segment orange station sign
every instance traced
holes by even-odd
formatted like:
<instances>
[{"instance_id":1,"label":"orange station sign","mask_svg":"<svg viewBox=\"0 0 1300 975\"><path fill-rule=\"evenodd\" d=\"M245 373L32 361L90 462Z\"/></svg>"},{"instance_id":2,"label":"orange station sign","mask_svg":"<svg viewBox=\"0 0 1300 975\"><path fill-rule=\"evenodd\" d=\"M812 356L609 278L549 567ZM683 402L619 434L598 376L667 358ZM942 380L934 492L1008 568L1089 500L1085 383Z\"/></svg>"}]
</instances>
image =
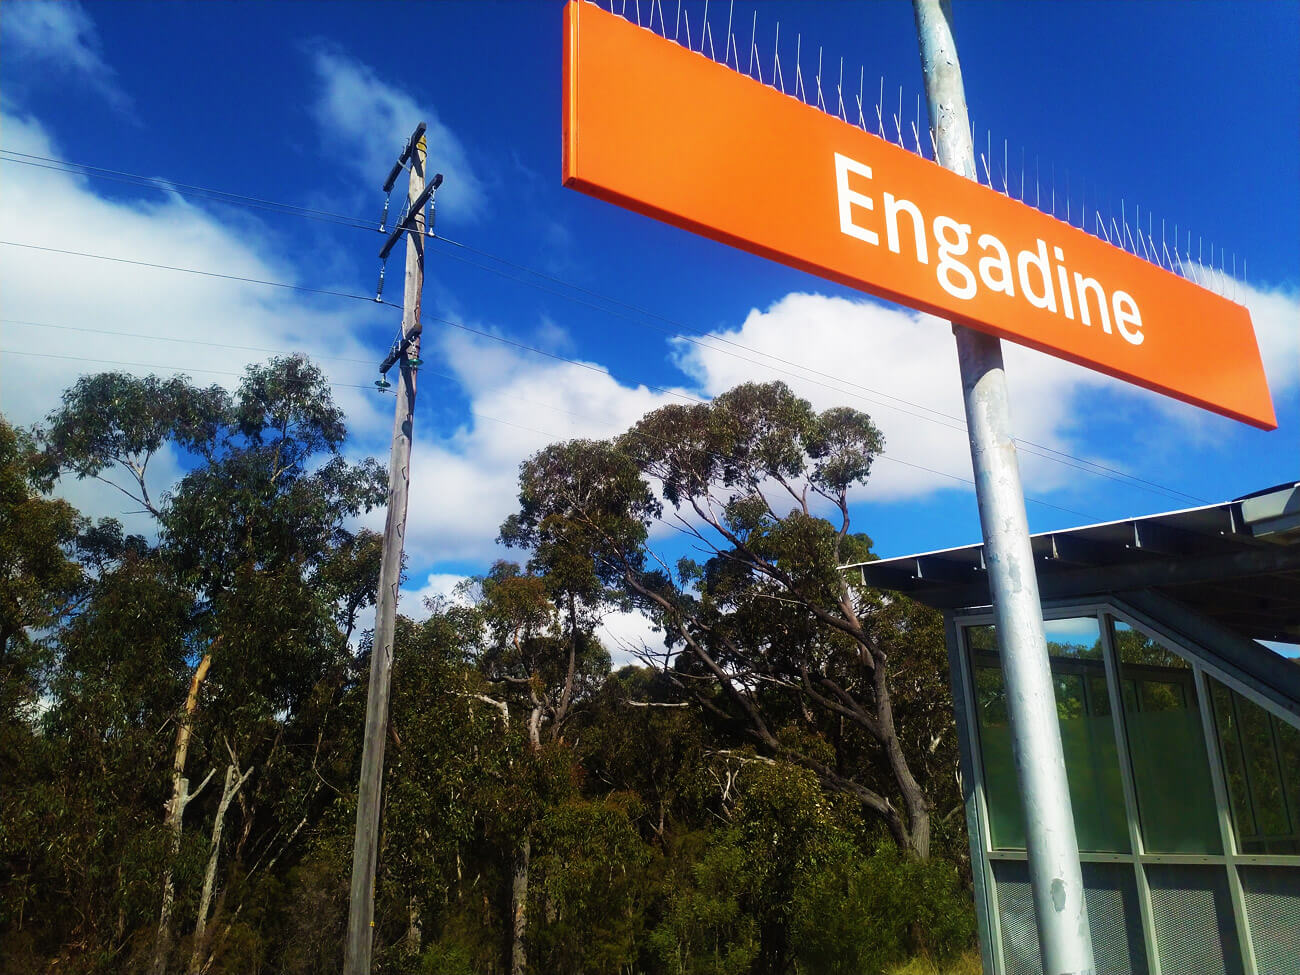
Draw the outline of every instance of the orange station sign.
<instances>
[{"instance_id":1,"label":"orange station sign","mask_svg":"<svg viewBox=\"0 0 1300 975\"><path fill-rule=\"evenodd\" d=\"M645 215L848 286L1028 346L1261 428L1277 426L1253 326L1247 309L1053 217L972 181L590 4L574 0L565 9L563 184Z\"/></svg>"}]
</instances>

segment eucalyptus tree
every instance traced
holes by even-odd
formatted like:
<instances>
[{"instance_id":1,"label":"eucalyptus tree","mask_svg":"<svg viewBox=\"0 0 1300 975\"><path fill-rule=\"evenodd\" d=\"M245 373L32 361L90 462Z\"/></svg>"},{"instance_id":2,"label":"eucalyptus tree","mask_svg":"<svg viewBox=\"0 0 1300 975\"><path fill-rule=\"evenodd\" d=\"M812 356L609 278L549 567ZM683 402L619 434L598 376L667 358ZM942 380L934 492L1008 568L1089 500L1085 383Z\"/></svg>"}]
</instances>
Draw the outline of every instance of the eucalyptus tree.
<instances>
[{"instance_id":1,"label":"eucalyptus tree","mask_svg":"<svg viewBox=\"0 0 1300 975\"><path fill-rule=\"evenodd\" d=\"M474 663L493 689L492 694L476 694L480 700L497 702L507 727L511 708L524 717L527 750L511 775L516 787L533 796L519 795L516 800L510 888L510 970L513 975L523 972L527 960L528 910L533 834L543 814L545 803L536 801L551 788L546 780L569 777L574 758L564 746L564 737L576 703L592 693L609 670L609 656L595 635L596 612L604 593L587 558L572 549L549 550L543 547L536 551L528 569L506 561L497 561L486 575L471 580L462 592L473 597L478 627L473 651Z\"/></svg>"},{"instance_id":2,"label":"eucalyptus tree","mask_svg":"<svg viewBox=\"0 0 1300 975\"><path fill-rule=\"evenodd\" d=\"M888 602L851 584L838 566L869 556L870 540L852 531L849 492L866 482L884 438L867 415L844 407L817 412L782 383L744 384L703 405L661 407L613 441L575 441L549 446L521 465L519 509L502 527L503 539L540 553L554 551L590 561L594 575L612 596L628 597L653 617L681 652L666 670L708 714L740 728L767 753L814 771L825 786L850 796L883 820L897 844L923 858L929 855L932 802L915 774L896 721L890 652ZM789 714L843 720L865 740L872 769L850 768L783 732ZM669 523L706 554L706 561L668 560L648 543L655 523Z\"/></svg>"},{"instance_id":3,"label":"eucalyptus tree","mask_svg":"<svg viewBox=\"0 0 1300 975\"><path fill-rule=\"evenodd\" d=\"M38 635L57 623L82 587L83 572L76 558L76 543L88 526L68 502L43 496L43 463L31 436L0 419L0 709L6 724L34 702L39 692L42 642Z\"/></svg>"},{"instance_id":4,"label":"eucalyptus tree","mask_svg":"<svg viewBox=\"0 0 1300 975\"><path fill-rule=\"evenodd\" d=\"M302 357L292 356L249 367L233 397L217 387L196 388L183 378L164 380L109 373L83 378L64 394L62 407L50 416L44 436L49 460L65 473L109 483L155 518L161 559L190 596L186 649L187 689L177 706L175 742L171 760L171 790L164 821L170 840L164 863L158 928L150 968L158 974L166 968L171 946L175 889L173 863L181 847L184 811L202 789L190 789L187 768L196 728L204 726L203 757L214 765L234 765L231 783L248 781L244 771L275 756L295 712L306 704L319 680L344 666L348 648L336 625L342 612L350 628L363 593L374 590L366 575L332 566L339 552L352 557L359 539L347 526L352 518L384 500L384 474L372 459L355 465L341 456L347 428L321 371ZM187 472L163 496L155 496L148 479L149 465L165 452ZM249 788L239 798L249 834ZM339 579L354 582L352 597L340 593ZM233 796L227 792L213 808L223 814Z\"/></svg>"}]
</instances>

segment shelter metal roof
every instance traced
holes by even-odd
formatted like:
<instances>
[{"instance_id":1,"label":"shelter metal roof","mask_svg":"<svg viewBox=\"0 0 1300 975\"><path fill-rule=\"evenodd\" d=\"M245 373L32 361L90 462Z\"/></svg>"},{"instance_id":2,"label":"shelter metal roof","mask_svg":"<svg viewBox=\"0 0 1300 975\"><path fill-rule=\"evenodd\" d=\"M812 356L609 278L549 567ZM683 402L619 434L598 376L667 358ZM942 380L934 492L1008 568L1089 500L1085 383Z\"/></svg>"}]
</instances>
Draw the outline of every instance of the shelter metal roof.
<instances>
[{"instance_id":1,"label":"shelter metal roof","mask_svg":"<svg viewBox=\"0 0 1300 975\"><path fill-rule=\"evenodd\" d=\"M1291 483L1223 503L1033 535L1031 541L1043 600L1154 590L1249 638L1300 643L1300 483ZM936 608L953 609L987 605L990 601L983 544L855 564L843 569L860 572L864 582L876 588L897 591Z\"/></svg>"}]
</instances>

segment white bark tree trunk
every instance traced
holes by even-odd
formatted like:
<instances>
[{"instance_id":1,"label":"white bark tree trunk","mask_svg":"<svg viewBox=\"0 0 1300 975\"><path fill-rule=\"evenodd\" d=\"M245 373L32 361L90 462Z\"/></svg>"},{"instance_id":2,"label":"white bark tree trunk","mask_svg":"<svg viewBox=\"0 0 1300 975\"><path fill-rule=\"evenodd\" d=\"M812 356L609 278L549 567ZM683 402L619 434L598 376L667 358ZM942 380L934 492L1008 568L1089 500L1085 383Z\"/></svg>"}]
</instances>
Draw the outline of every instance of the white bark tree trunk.
<instances>
[{"instance_id":1,"label":"white bark tree trunk","mask_svg":"<svg viewBox=\"0 0 1300 975\"><path fill-rule=\"evenodd\" d=\"M528 880L531 848L530 839L525 835L519 848L512 880L511 894L512 936L510 966L510 975L524 975L526 963L525 941L527 928L527 908Z\"/></svg>"},{"instance_id":2,"label":"white bark tree trunk","mask_svg":"<svg viewBox=\"0 0 1300 975\"><path fill-rule=\"evenodd\" d=\"M189 971L190 975L196 975L200 972L202 951L205 938L207 920L219 857L221 838L225 815L231 802L242 786L252 774L252 767L240 775L236 762L227 766L222 796L215 815L210 845L210 853L205 873L193 942Z\"/></svg>"},{"instance_id":3,"label":"white bark tree trunk","mask_svg":"<svg viewBox=\"0 0 1300 975\"><path fill-rule=\"evenodd\" d=\"M214 773L214 768L193 793L188 791L188 780L184 774L200 688L211 666L212 656L209 651L201 660L193 675L177 735L173 766L173 795L166 808L165 825L171 833L164 870L162 898L159 924L149 971L153 975L164 975L171 946L171 916L175 895L173 868L181 843L184 811L189 802L201 792Z\"/></svg>"}]
</instances>

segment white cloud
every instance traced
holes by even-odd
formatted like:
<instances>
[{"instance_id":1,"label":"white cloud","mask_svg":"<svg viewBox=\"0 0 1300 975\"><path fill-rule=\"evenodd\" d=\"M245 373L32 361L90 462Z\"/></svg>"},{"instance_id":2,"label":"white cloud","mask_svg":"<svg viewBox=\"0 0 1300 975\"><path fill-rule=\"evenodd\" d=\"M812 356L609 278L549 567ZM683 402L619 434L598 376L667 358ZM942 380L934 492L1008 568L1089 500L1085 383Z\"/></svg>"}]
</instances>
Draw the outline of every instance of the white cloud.
<instances>
[{"instance_id":1,"label":"white cloud","mask_svg":"<svg viewBox=\"0 0 1300 975\"><path fill-rule=\"evenodd\" d=\"M345 158L359 176L372 183L386 176L416 124L423 119L427 124L428 166L430 173L442 172L447 180L437 194L438 216L470 220L481 214L487 199L461 140L440 120L436 112L407 91L385 82L367 65L334 48L318 44L309 53L320 88L312 110L326 144ZM399 178L396 196L404 193L406 179Z\"/></svg>"},{"instance_id":2,"label":"white cloud","mask_svg":"<svg viewBox=\"0 0 1300 975\"><path fill-rule=\"evenodd\" d=\"M435 332L430 324L425 330L426 354L433 368L450 368L473 413L465 423L446 436L431 434L417 410L411 469L411 497L405 546L414 566L462 559L488 563L493 557L523 558L522 553L502 551L494 542L501 522L517 508L518 467L527 457L551 443L574 438L604 438L622 432L649 410L681 399L640 386L626 387L603 368L543 358L471 334L451 330ZM444 381L425 374L425 388Z\"/></svg>"},{"instance_id":3,"label":"white cloud","mask_svg":"<svg viewBox=\"0 0 1300 975\"><path fill-rule=\"evenodd\" d=\"M1275 400L1295 390L1300 384L1300 294L1294 289L1263 290L1252 286L1239 285L1239 299L1250 310L1271 390Z\"/></svg>"},{"instance_id":4,"label":"white cloud","mask_svg":"<svg viewBox=\"0 0 1300 975\"><path fill-rule=\"evenodd\" d=\"M74 0L51 1L30 0L6 3L0 25L4 38L6 55L39 65L45 70L51 69L80 77L117 109L129 109L130 100L120 87L115 73L102 58L100 39L93 21L82 5ZM30 73L28 77L38 77L37 73Z\"/></svg>"},{"instance_id":5,"label":"white cloud","mask_svg":"<svg viewBox=\"0 0 1300 975\"><path fill-rule=\"evenodd\" d=\"M264 361L271 355L256 348L282 351L327 349L339 359L317 359L333 382L367 385L373 377L374 350L362 340L375 307L358 301L353 305L260 286L4 245L0 273L4 323L0 323L0 406L9 422L24 426L41 420L58 405L60 395L78 376L115 368L137 374L187 372L196 383L236 387L247 363ZM271 252L270 236L258 222L239 218L224 221L176 196L121 202L105 200L84 177L6 163L0 187L0 239L293 283L298 277L294 267ZM333 391L355 433L382 441L390 428L391 402L363 389L341 387ZM7 112L2 118L6 148L46 156L62 155L41 126L29 117ZM85 483L62 488L91 514L122 514L125 498ZM159 458L157 491L164 490L180 472L174 459ZM126 519L131 530L148 530L143 519ZM12 320L62 326L54 328L15 324Z\"/></svg>"},{"instance_id":6,"label":"white cloud","mask_svg":"<svg viewBox=\"0 0 1300 975\"><path fill-rule=\"evenodd\" d=\"M457 587L469 577L453 573L435 573L426 573L425 581L416 588L411 588L411 579L400 593L399 608L402 615L417 621L428 619L432 612L431 604L463 604L464 601L456 591Z\"/></svg>"},{"instance_id":7,"label":"white cloud","mask_svg":"<svg viewBox=\"0 0 1300 975\"><path fill-rule=\"evenodd\" d=\"M1279 433L1287 432L1294 443L1297 416L1282 412L1284 402L1291 401L1300 386L1300 293L1293 287L1260 288L1238 282L1235 286L1235 299L1247 308L1250 314L1274 406L1278 411ZM1125 386L1130 398L1165 422L1150 425L1166 442L1178 435L1190 446L1211 447L1225 438L1225 432L1234 428L1236 422L1163 395ZM1218 270L1200 267L1196 275L1208 281Z\"/></svg>"},{"instance_id":8,"label":"white cloud","mask_svg":"<svg viewBox=\"0 0 1300 975\"><path fill-rule=\"evenodd\" d=\"M954 340L949 325L932 316L891 307L867 299L855 300L794 292L763 311L752 309L738 329L717 333L717 337L754 351L739 351L713 343L677 341L678 362L711 397L745 380L782 379L819 409L845 404L869 413L886 435L886 455L874 469L867 490L873 501L913 498L946 489L968 487L955 479L971 477ZM1076 366L1009 344L1004 346L1018 435L1049 447L1079 453L1082 448L1069 437L1075 397L1110 381ZM1028 456L1021 457L1027 487L1040 492L1068 484L1068 469Z\"/></svg>"},{"instance_id":9,"label":"white cloud","mask_svg":"<svg viewBox=\"0 0 1300 975\"><path fill-rule=\"evenodd\" d=\"M971 490L955 478L971 478L954 338L947 323L935 317L864 299L793 293L764 310L752 309L739 328L717 332L700 342L677 339L677 362L710 397L747 380L781 379L820 409L842 404L868 412L886 435L886 451L860 498L884 501L919 497L947 489ZM1003 343L1014 425L1018 438L1038 446L1021 446L1020 463L1027 492L1040 494L1065 489L1079 481L1078 469L1042 457L1044 447L1123 471L1122 462L1090 449L1083 437L1096 410L1136 412L1155 409L1180 421L1176 435L1161 427L1165 448L1180 435L1187 442L1201 437L1200 426L1218 420L1204 411L1013 343ZM1244 302L1251 308L1275 399L1294 390L1300 373L1300 300L1293 292L1246 289ZM746 347L742 351L721 341Z\"/></svg>"},{"instance_id":10,"label":"white cloud","mask_svg":"<svg viewBox=\"0 0 1300 975\"><path fill-rule=\"evenodd\" d=\"M627 664L640 665L642 661L638 654L645 650L661 654L664 650L664 632L638 611L618 611L605 614L597 631L597 636L611 655L612 667L616 669Z\"/></svg>"}]
</instances>

